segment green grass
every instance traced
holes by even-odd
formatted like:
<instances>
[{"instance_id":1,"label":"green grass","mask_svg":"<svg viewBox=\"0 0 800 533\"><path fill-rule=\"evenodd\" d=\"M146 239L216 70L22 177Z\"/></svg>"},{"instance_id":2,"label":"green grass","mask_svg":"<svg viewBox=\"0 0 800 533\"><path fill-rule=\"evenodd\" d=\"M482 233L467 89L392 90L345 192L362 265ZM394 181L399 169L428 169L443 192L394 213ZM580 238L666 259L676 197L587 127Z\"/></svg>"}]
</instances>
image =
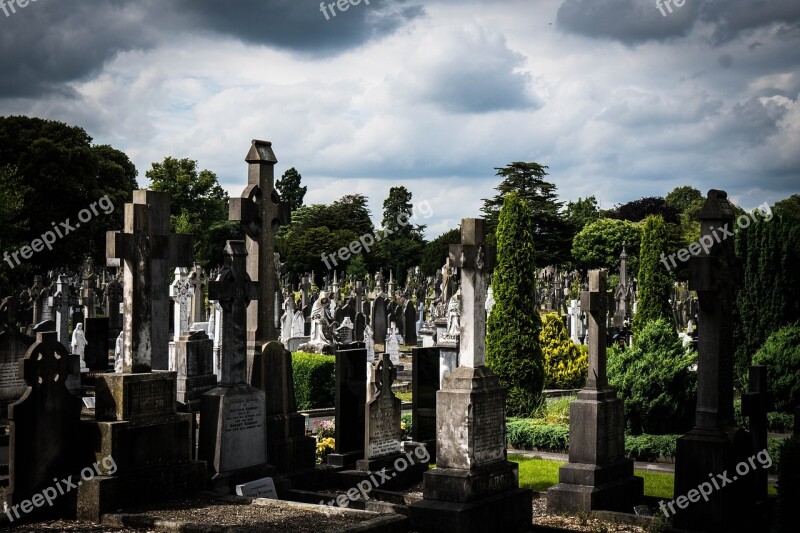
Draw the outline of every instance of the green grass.
<instances>
[{"instance_id":1,"label":"green grass","mask_svg":"<svg viewBox=\"0 0 800 533\"><path fill-rule=\"evenodd\" d=\"M564 462L533 458L516 455L509 455L508 460L519 463L519 482L521 488L528 488L538 491L545 491L558 482L558 469ZM672 499L674 490L674 475L670 473L655 472L639 470L635 470L636 475L644 478L644 491L645 495L659 498ZM776 494L775 487L769 486L769 494Z\"/></svg>"},{"instance_id":2,"label":"green grass","mask_svg":"<svg viewBox=\"0 0 800 533\"><path fill-rule=\"evenodd\" d=\"M412 400L412 394L411 390L406 392L395 392L395 396L404 402L411 402Z\"/></svg>"}]
</instances>

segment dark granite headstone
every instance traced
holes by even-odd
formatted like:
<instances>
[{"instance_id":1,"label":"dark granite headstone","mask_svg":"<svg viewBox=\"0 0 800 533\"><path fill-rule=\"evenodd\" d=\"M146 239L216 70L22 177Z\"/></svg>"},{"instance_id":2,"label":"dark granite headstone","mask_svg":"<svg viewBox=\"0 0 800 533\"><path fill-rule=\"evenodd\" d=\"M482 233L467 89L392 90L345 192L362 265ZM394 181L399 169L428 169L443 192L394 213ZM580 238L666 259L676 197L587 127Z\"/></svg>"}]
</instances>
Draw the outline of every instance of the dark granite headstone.
<instances>
[{"instance_id":1,"label":"dark granite headstone","mask_svg":"<svg viewBox=\"0 0 800 533\"><path fill-rule=\"evenodd\" d=\"M440 388L440 354L438 348L412 348L412 428L411 435L413 441L425 443L434 462L436 435L436 393Z\"/></svg>"},{"instance_id":2,"label":"dark granite headstone","mask_svg":"<svg viewBox=\"0 0 800 533\"><path fill-rule=\"evenodd\" d=\"M336 420L335 435L335 452L328 455L328 463L334 466L351 466L364 456L364 419L366 396L366 349L363 342L337 346L335 357L335 416Z\"/></svg>"},{"instance_id":3,"label":"dark granite headstone","mask_svg":"<svg viewBox=\"0 0 800 533\"><path fill-rule=\"evenodd\" d=\"M774 407L774 392L768 389L767 374L767 367L760 365L749 366L749 390L742 395L742 414L749 418L749 428L753 445L753 452L757 453L762 450L768 450L768 420L767 415ZM768 499L768 471L762 468L758 468L753 472L756 488L756 496L760 502Z\"/></svg>"},{"instance_id":4,"label":"dark granite headstone","mask_svg":"<svg viewBox=\"0 0 800 533\"><path fill-rule=\"evenodd\" d=\"M410 346L417 346L417 314L413 304L410 300L406 302L404 312L402 333L405 345Z\"/></svg>"},{"instance_id":5,"label":"dark granite headstone","mask_svg":"<svg viewBox=\"0 0 800 533\"><path fill-rule=\"evenodd\" d=\"M109 319L106 317L98 318L86 318L84 327L87 344L84 349L84 360L88 368L92 371L106 371L109 366Z\"/></svg>"},{"instance_id":6,"label":"dark granite headstone","mask_svg":"<svg viewBox=\"0 0 800 533\"><path fill-rule=\"evenodd\" d=\"M388 325L388 318L386 302L382 296L378 296L372 303L371 316L370 324L373 330L373 341L377 344L385 344Z\"/></svg>"},{"instance_id":7,"label":"dark granite headstone","mask_svg":"<svg viewBox=\"0 0 800 533\"><path fill-rule=\"evenodd\" d=\"M366 326L366 318L364 314L360 312L356 314L354 322L354 338L356 342L364 342L364 330Z\"/></svg>"}]
</instances>

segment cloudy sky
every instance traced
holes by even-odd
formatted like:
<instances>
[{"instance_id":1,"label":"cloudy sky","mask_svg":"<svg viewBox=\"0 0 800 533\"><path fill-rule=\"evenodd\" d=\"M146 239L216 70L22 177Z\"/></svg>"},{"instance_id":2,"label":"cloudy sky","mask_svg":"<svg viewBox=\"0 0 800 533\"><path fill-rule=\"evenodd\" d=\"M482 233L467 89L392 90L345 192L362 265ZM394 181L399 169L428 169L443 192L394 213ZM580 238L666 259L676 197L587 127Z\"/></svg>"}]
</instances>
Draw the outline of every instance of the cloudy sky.
<instances>
[{"instance_id":1,"label":"cloudy sky","mask_svg":"<svg viewBox=\"0 0 800 533\"><path fill-rule=\"evenodd\" d=\"M721 188L746 209L800 192L800 0L691 0L658 8L655 0L370 0L341 11L335 5L322 12L318 0L37 0L21 8L4 0L0 15L0 115L24 114L83 126L96 141L125 151L139 169L139 186L146 186L145 170L166 156L189 157L216 173L230 194L239 195L247 179L244 157L253 138L271 140L279 161L275 174L296 166L309 188L305 203L328 202L355 191L368 196L375 221L390 187L401 183L413 192L415 202L428 201L433 211L427 233L430 238L455 226L462 217L479 216L482 201L499 182L493 169L514 161L535 161L546 165L563 201L594 194L605 208L644 196L664 195L676 186L690 184L702 190Z\"/></svg>"}]
</instances>

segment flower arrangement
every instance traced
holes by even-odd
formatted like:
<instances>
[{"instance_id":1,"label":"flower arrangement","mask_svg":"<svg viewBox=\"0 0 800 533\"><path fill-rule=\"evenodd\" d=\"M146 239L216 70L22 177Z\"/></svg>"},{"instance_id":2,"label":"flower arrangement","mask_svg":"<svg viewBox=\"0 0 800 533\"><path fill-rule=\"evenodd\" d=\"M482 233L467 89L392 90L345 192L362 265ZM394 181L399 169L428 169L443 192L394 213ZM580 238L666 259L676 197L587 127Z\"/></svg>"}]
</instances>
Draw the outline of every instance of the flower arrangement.
<instances>
[{"instance_id":1,"label":"flower arrangement","mask_svg":"<svg viewBox=\"0 0 800 533\"><path fill-rule=\"evenodd\" d=\"M316 421L313 425L316 433L316 439L317 443L316 450L316 458L318 464L323 463L328 455L335 450L335 422L332 420L324 420L320 421Z\"/></svg>"}]
</instances>

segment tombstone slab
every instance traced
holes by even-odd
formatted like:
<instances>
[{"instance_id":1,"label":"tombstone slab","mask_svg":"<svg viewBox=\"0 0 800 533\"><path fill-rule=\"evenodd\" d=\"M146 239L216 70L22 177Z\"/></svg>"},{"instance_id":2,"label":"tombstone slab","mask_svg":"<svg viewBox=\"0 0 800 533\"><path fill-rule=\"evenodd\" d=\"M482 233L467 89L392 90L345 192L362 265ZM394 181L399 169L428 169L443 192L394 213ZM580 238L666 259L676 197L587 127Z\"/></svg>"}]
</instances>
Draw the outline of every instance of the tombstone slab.
<instances>
[{"instance_id":1,"label":"tombstone slab","mask_svg":"<svg viewBox=\"0 0 800 533\"><path fill-rule=\"evenodd\" d=\"M439 361L439 348L412 348L412 428L411 432L412 440L416 442L424 443L431 454L431 460L435 463L436 433L436 393L440 388Z\"/></svg>"},{"instance_id":2,"label":"tombstone slab","mask_svg":"<svg viewBox=\"0 0 800 533\"><path fill-rule=\"evenodd\" d=\"M354 465L356 461L363 458L364 434L365 428L364 423L366 396L366 371L367 353L363 343L353 343L348 345L341 345L337 346L335 357L335 403L336 407L335 416L336 423L335 430L335 451L327 456L328 464L341 467Z\"/></svg>"}]
</instances>

